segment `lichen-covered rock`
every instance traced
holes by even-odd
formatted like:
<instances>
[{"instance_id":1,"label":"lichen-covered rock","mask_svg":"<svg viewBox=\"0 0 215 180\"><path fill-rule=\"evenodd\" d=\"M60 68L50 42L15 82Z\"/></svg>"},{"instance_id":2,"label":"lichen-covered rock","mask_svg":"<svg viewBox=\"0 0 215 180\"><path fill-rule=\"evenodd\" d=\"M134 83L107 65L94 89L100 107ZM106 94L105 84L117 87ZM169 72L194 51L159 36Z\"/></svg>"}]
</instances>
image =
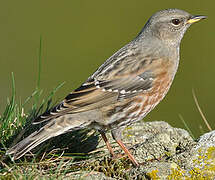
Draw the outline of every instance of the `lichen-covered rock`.
<instances>
[{"instance_id":1,"label":"lichen-covered rock","mask_svg":"<svg viewBox=\"0 0 215 180\"><path fill-rule=\"evenodd\" d=\"M62 159L65 164L69 163L69 172L64 174L62 179L78 179L89 180L93 179L97 180L104 179L153 179L215 179L215 130L200 137L198 141L194 141L187 131L179 128L174 128L167 123L162 121L148 122L140 121L125 129L122 136L122 140L140 164L138 168L134 167L128 158L124 154L122 150L112 138L110 132L107 133L108 138L116 154L119 154L118 158L113 159L109 153L104 142L96 131L94 132L89 130L85 131L79 131L73 134L66 134L59 139L58 140L59 143L53 142L55 148L62 149L65 145L65 149L69 152L78 152L78 156L73 156L74 158L71 163L68 159ZM73 140L69 144L64 141L69 139Z\"/></svg>"},{"instance_id":2,"label":"lichen-covered rock","mask_svg":"<svg viewBox=\"0 0 215 180\"><path fill-rule=\"evenodd\" d=\"M125 138L126 142L127 140L131 141L134 137L135 141L139 141L134 147L133 146L134 152L133 153L136 159L140 162L144 162L160 160L165 159L170 159L177 154L185 152L187 149L191 148L190 146L195 144L194 140L191 137L188 133L188 132L182 129L176 128L171 127L168 123L160 121L158 122L150 122L141 124L133 125L129 131L135 131L133 132L140 134L138 135L133 136L130 138ZM145 139L142 141L140 141L139 136L144 136ZM138 128L139 129L137 132L137 126Z\"/></svg>"},{"instance_id":3,"label":"lichen-covered rock","mask_svg":"<svg viewBox=\"0 0 215 180\"><path fill-rule=\"evenodd\" d=\"M68 176L70 177L65 177L62 179L68 180L66 179L70 180L68 179L72 180L71 179L86 180L114 180L114 178L108 177L103 174L104 173L93 171L90 172L84 171L73 175Z\"/></svg>"},{"instance_id":4,"label":"lichen-covered rock","mask_svg":"<svg viewBox=\"0 0 215 180\"><path fill-rule=\"evenodd\" d=\"M161 122L139 122L125 129L123 137L123 141L130 149L135 157L141 164L140 168L130 167L125 170L124 176L133 179L180 179L189 178L193 179L197 178L204 178L215 179L215 131L204 135L200 138L198 142L194 141L187 131L179 128L175 128L171 127L168 123L160 121ZM117 149L119 153L123 153L120 148L116 146L115 150ZM102 146L104 145L101 140L100 145Z\"/></svg>"},{"instance_id":5,"label":"lichen-covered rock","mask_svg":"<svg viewBox=\"0 0 215 180\"><path fill-rule=\"evenodd\" d=\"M152 122L146 122L140 121L125 129L122 136L122 140L140 164L138 168L133 166L122 150L112 138L110 132L107 133L108 138L118 158L112 158L109 153L103 140L97 131L85 130L69 133L57 138L53 138L53 142L49 142L49 148L55 148L55 151L60 151L61 156L55 159L54 152L52 149L47 161L52 163L48 165L50 169L57 169L57 173L51 176L61 179L69 179L98 180L102 179L107 180L118 179L116 180L133 179L204 179L215 179L215 131L202 135L198 140L194 141L187 131L179 128L175 128L169 125L168 123L160 121ZM25 163L15 167L12 174L16 173L21 175L18 179L22 179L33 169L35 170L32 177L35 179L49 179L50 175L46 173L47 169L46 161L41 161L41 164ZM10 179L12 176L9 169L6 177ZM37 173L43 169L44 173ZM66 155L64 158L63 153L64 149ZM32 168L32 166L36 166L37 168ZM25 172L22 177L21 173ZM64 173L59 173L61 171Z\"/></svg>"},{"instance_id":6,"label":"lichen-covered rock","mask_svg":"<svg viewBox=\"0 0 215 180\"><path fill-rule=\"evenodd\" d=\"M187 171L191 177L195 177L213 179L215 178L215 131L213 131L203 135L199 138L198 143L192 148L190 152L191 156L190 157L187 161L186 168Z\"/></svg>"},{"instance_id":7,"label":"lichen-covered rock","mask_svg":"<svg viewBox=\"0 0 215 180\"><path fill-rule=\"evenodd\" d=\"M174 176L178 178L182 176L185 171L181 168L182 164L186 161L186 158L190 156L190 151L196 143L189 134L188 132L182 129L176 128L171 127L168 123L160 121L158 122L150 122L144 123L142 122L138 123L127 130L129 134L135 133L135 136L131 136L127 137L125 135L124 141L129 141L134 142L134 140L136 144L133 148L133 153L136 159L140 162L142 162L142 166L137 169L131 169L130 174L132 176L136 175L154 179L158 178L162 179L166 179Z\"/></svg>"}]
</instances>

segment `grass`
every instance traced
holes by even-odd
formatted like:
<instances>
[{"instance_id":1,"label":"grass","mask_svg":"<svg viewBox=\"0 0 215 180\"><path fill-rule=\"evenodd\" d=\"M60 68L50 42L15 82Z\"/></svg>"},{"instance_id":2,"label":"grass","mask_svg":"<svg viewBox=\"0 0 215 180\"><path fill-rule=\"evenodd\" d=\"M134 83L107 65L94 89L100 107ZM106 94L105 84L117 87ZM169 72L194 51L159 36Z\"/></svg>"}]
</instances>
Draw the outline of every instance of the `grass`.
<instances>
[{"instance_id":1,"label":"grass","mask_svg":"<svg viewBox=\"0 0 215 180\"><path fill-rule=\"evenodd\" d=\"M15 98L15 81L12 73L12 95L8 102L4 112L0 119L0 138L1 136L0 145L0 179L64 179L65 177L72 176L80 178L82 177L82 173L86 171L88 172L95 171L102 172L106 175L119 178L125 176L124 170L130 168L130 162L128 162L124 159L114 161L104 156L104 151L105 147L96 148L99 141L98 135L96 132L88 130L77 131L66 134L50 140L35 148L34 153L28 153L19 160L13 161L11 157L5 156L6 151L11 145L15 144L20 140L22 136L26 136L32 133L37 127L31 126L31 122L38 114L52 106L52 98L56 92L62 85L62 84L53 89L49 95L39 103L42 92L38 87L23 103L17 104ZM27 112L25 112L25 106L33 100L32 108ZM91 151L96 149L95 153Z\"/></svg>"},{"instance_id":2,"label":"grass","mask_svg":"<svg viewBox=\"0 0 215 180\"><path fill-rule=\"evenodd\" d=\"M203 122L206 126L208 130L208 131L212 131L213 130L207 119L204 114L200 106L196 95L194 89L192 89L192 93L195 104L203 121ZM184 119L182 115L180 114L179 113L179 117L183 124L185 128L189 133L190 135L193 139L197 139L197 137L195 137L191 129L187 123ZM201 124L199 125L199 129L201 133L202 134L206 132L203 129L203 128Z\"/></svg>"}]
</instances>

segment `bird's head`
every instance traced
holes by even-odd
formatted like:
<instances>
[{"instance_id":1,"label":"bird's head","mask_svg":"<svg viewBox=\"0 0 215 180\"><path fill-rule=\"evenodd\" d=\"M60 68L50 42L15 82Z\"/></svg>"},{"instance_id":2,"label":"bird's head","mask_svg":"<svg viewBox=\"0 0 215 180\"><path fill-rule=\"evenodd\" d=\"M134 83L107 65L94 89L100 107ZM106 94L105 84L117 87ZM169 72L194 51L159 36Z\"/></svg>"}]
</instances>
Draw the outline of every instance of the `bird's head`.
<instances>
[{"instance_id":1,"label":"bird's head","mask_svg":"<svg viewBox=\"0 0 215 180\"><path fill-rule=\"evenodd\" d=\"M207 17L198 15L196 16L190 14L185 11L177 9L167 9L158 12L153 15L148 21L144 27L142 32L149 33L153 36L155 36L163 41L168 43L169 45L174 44L179 45L182 38L188 27L192 24L199 21L199 20L204 19Z\"/></svg>"}]
</instances>

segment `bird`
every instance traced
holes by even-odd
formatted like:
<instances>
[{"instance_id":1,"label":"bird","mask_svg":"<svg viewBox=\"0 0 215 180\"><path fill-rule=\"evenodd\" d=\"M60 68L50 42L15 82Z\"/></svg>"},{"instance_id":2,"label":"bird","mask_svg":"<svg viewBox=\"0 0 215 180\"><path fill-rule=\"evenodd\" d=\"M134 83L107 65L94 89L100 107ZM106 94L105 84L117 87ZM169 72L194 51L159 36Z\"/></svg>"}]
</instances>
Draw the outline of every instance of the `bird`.
<instances>
[{"instance_id":1,"label":"bird","mask_svg":"<svg viewBox=\"0 0 215 180\"><path fill-rule=\"evenodd\" d=\"M118 144L131 161L134 166L139 166L140 164L124 144L123 145L121 134L122 130L133 123L143 119L166 95L172 83L178 68L179 62L180 43L187 29L194 23L206 18L206 16L198 15L192 15L184 10L176 9L166 9L157 12L151 16L137 36L127 44L121 48L109 58L84 82L76 89L70 93L58 104L33 120L33 124L45 123L45 125L22 140L8 150L6 154L12 156L14 160L18 159L26 153L43 142L53 137L76 130L86 128L95 129L100 133L111 155L115 157L116 155L105 134L110 130L113 138Z\"/></svg>"}]
</instances>

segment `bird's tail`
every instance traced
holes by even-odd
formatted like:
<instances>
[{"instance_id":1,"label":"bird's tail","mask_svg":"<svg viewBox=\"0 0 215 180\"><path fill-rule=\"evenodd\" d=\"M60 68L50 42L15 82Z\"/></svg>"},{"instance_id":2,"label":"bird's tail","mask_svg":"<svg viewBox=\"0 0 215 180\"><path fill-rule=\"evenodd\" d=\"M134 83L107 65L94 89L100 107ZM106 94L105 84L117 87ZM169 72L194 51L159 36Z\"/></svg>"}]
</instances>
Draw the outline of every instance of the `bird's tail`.
<instances>
[{"instance_id":1,"label":"bird's tail","mask_svg":"<svg viewBox=\"0 0 215 180\"><path fill-rule=\"evenodd\" d=\"M51 138L65 133L69 131L77 130L85 127L91 123L80 119L76 120L72 118L73 119L65 117L67 116L62 116L60 117L52 120L47 124L39 130L33 133L8 150L6 154L11 155L13 155L13 160L18 159L24 155L26 153L43 142Z\"/></svg>"}]
</instances>

